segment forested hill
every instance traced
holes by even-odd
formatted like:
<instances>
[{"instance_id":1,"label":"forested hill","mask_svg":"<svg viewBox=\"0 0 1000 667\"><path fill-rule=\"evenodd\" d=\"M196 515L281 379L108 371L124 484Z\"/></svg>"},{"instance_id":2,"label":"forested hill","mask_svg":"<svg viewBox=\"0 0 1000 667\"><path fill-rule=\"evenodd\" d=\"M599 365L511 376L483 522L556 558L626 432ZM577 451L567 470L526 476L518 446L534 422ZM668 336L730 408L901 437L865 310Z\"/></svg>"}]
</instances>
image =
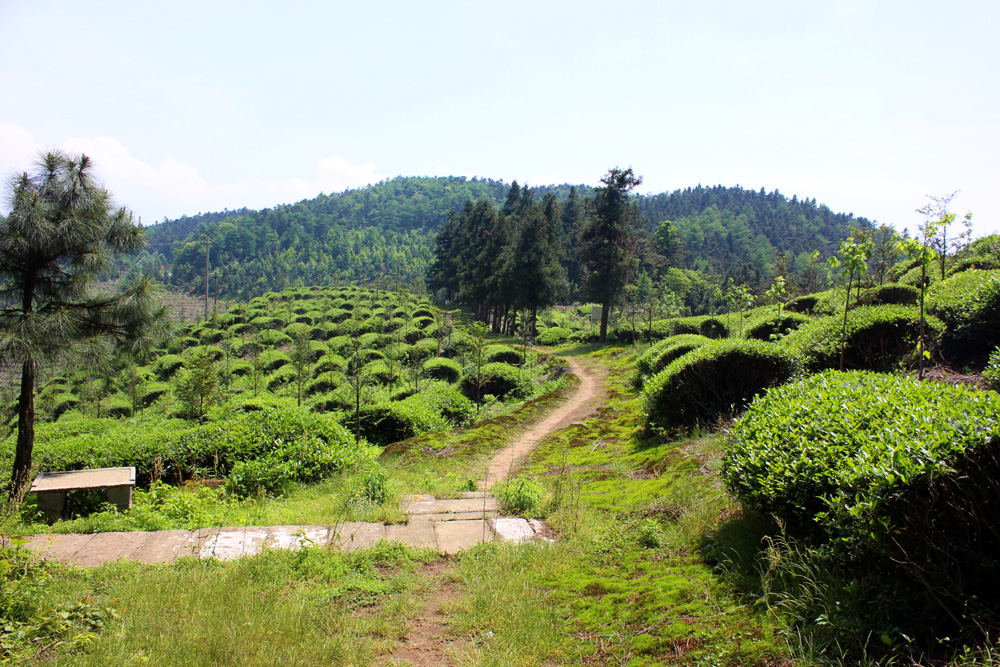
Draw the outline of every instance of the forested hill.
<instances>
[{"instance_id":1,"label":"forested hill","mask_svg":"<svg viewBox=\"0 0 1000 667\"><path fill-rule=\"evenodd\" d=\"M435 235L453 211L461 209L467 201L486 200L500 206L511 186L503 181L458 177L398 177L378 184L259 211L244 209L188 216L147 227L150 251L139 258L139 267L157 273L179 288L199 291L204 288L206 234L210 242L210 266L222 296L245 298L297 284L330 284L337 280L412 284L422 282L433 257ZM785 251L789 262L816 248L827 255L846 234L848 224L867 224L866 220L835 213L811 200L786 199L784 195L718 186L700 187L636 198L651 232L662 220L672 220L678 241L676 265L722 275L735 266L745 273L759 273ZM537 199L552 191L561 201L568 195L570 185L532 188ZM576 186L581 199L589 199L590 188Z\"/></svg>"}]
</instances>

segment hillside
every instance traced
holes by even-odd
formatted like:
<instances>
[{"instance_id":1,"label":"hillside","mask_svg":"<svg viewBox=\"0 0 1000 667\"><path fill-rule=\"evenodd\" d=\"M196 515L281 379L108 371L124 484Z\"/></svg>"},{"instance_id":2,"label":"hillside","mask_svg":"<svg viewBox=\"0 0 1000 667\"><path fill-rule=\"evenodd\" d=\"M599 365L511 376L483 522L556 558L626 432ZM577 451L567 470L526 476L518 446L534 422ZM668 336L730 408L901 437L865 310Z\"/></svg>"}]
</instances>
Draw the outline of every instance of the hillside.
<instances>
[{"instance_id":1,"label":"hillside","mask_svg":"<svg viewBox=\"0 0 1000 667\"><path fill-rule=\"evenodd\" d=\"M168 283L186 290L204 290L205 234L210 240L210 264L221 295L244 299L288 286L381 281L387 284L422 285L433 256L435 235L452 214L469 201L487 200L498 207L512 187L502 181L456 177L399 177L366 187L257 211L245 209L187 216L148 227L150 253L139 260L164 272L169 265ZM785 262L792 271L814 250L829 254L850 225L868 225L868 220L834 212L812 199L787 198L778 192L752 191L736 187L698 187L636 198L651 233L661 221L672 220L679 242L674 265L718 276L728 275L755 285L769 279L772 264L785 252ZM536 200L551 192L564 202L571 185L532 188ZM581 199L589 199L590 188L577 186Z\"/></svg>"}]
</instances>

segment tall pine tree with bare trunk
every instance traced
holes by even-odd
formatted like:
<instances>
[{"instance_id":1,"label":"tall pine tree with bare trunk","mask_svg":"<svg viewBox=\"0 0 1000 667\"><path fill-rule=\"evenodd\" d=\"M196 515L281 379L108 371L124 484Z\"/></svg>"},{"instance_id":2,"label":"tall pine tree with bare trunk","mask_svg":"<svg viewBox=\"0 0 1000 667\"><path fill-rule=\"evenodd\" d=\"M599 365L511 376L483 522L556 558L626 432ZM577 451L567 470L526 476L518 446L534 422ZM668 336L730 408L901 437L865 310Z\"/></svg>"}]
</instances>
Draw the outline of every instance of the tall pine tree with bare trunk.
<instances>
[{"instance_id":1,"label":"tall pine tree with bare trunk","mask_svg":"<svg viewBox=\"0 0 1000 667\"><path fill-rule=\"evenodd\" d=\"M152 284L143 278L116 293L100 293L95 286L98 277L109 273L117 256L142 250L145 244L142 230L126 208L116 208L108 191L94 178L90 158L51 152L40 157L36 170L13 178L9 183L8 215L0 218L0 362L22 369L18 405L18 433L9 494L11 501L20 502L30 482L34 433L36 376L41 365L70 357L99 368L114 356L148 351L166 329L166 318Z\"/></svg>"},{"instance_id":2,"label":"tall pine tree with bare trunk","mask_svg":"<svg viewBox=\"0 0 1000 667\"><path fill-rule=\"evenodd\" d=\"M623 170L616 167L610 170L601 180L602 186L595 189L592 215L581 235L581 258L588 269L587 290L590 298L602 306L600 333L600 343L606 342L609 310L618 303L631 276L637 265L636 252L638 244L636 229L638 214L634 205L630 200L630 192L642 182L641 177L635 176L631 168Z\"/></svg>"}]
</instances>

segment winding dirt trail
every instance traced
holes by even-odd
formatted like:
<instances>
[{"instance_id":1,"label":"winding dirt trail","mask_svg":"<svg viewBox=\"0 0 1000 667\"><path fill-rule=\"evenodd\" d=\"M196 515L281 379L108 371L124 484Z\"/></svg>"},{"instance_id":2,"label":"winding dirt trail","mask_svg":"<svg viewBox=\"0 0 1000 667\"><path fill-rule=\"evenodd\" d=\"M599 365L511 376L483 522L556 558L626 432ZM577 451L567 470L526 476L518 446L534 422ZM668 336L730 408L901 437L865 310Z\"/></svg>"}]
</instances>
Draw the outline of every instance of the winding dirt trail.
<instances>
[{"instance_id":1,"label":"winding dirt trail","mask_svg":"<svg viewBox=\"0 0 1000 667\"><path fill-rule=\"evenodd\" d=\"M527 429L509 445L495 454L491 460L487 478L479 483L483 491L495 482L504 480L533 450L541 440L558 430L589 415L606 401L604 378L595 368L597 363L576 358L562 358L581 381L574 392L557 408L545 418ZM433 573L438 583L437 587L428 592L426 606L411 622L407 636L384 664L412 665L416 667L450 667L455 664L452 658L456 651L469 648L468 640L448 637L448 621L441 607L461 596L460 588L447 577L451 565L436 564Z\"/></svg>"},{"instance_id":2,"label":"winding dirt trail","mask_svg":"<svg viewBox=\"0 0 1000 667\"><path fill-rule=\"evenodd\" d=\"M486 479L480 482L480 490L487 490L495 482L505 480L516 467L537 445L541 440L559 429L590 414L605 402L606 396L603 378L594 370L594 363L577 358L565 357L563 359L580 381L575 391L563 404L541 421L530 427L508 446L495 454L491 460Z\"/></svg>"}]
</instances>

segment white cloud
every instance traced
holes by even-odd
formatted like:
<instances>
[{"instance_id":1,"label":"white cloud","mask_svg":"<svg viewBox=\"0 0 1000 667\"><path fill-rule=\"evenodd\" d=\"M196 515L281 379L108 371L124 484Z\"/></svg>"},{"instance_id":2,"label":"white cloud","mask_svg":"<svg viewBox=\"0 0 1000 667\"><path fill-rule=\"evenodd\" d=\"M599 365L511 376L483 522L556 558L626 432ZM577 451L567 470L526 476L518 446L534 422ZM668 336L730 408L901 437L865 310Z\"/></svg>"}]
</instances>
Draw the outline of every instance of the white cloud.
<instances>
[{"instance_id":1,"label":"white cloud","mask_svg":"<svg viewBox=\"0 0 1000 667\"><path fill-rule=\"evenodd\" d=\"M126 205L150 222L169 217L228 208L263 208L314 197L321 192L330 193L363 186L383 179L372 161L355 166L339 154L318 160L315 173L312 178L247 179L224 183L208 183L197 169L171 156L155 166L133 156L128 148L114 137L96 137L73 137L60 142L59 148L72 153L85 153L93 159L97 174L119 202ZM37 143L29 132L17 126L0 123L0 167L6 166L9 171L26 168L45 147Z\"/></svg>"}]
</instances>

